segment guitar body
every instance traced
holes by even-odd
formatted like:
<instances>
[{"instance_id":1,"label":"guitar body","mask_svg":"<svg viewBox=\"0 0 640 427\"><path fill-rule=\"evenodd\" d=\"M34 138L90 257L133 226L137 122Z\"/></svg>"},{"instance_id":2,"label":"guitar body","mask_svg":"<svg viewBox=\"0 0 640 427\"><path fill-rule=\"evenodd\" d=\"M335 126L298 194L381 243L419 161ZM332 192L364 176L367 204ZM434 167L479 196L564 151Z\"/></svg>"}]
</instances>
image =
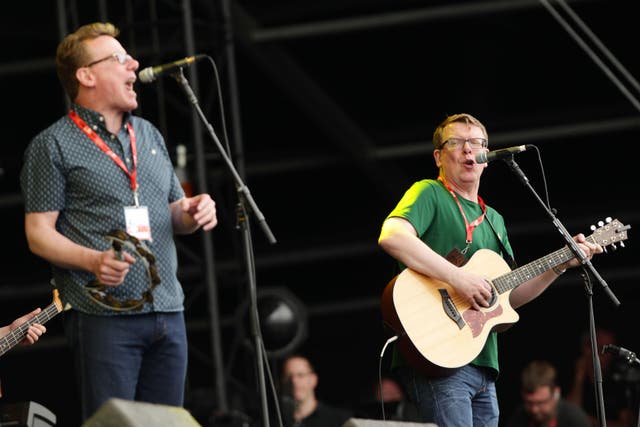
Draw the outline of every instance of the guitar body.
<instances>
[{"instance_id":1,"label":"guitar body","mask_svg":"<svg viewBox=\"0 0 640 427\"><path fill-rule=\"evenodd\" d=\"M409 269L405 269L387 285L383 293L382 302L383 318L400 337L398 344L401 353L413 367L430 376L442 376L454 369L468 364L480 353L490 332L502 325L511 325L520 318L510 305L509 300L510 290L501 294L494 289L494 296L491 306L478 311L473 309L459 297L453 287L446 283L428 277ZM462 268L483 276L489 281L510 271L509 266L499 255L492 251L481 249L475 253Z\"/></svg>"},{"instance_id":2,"label":"guitar body","mask_svg":"<svg viewBox=\"0 0 640 427\"><path fill-rule=\"evenodd\" d=\"M417 370L429 376L442 376L469 363L481 352L491 331L506 329L520 318L510 305L509 299L511 291L521 284L575 257L572 251L565 247L511 271L506 262L496 253L487 249L479 249L462 268L485 278L492 287L492 299L489 307L475 310L458 295L453 287L446 283L426 276L407 268L392 280L383 291L381 305L383 319L398 336L397 346L407 361ZM599 228L592 227L593 232L586 240L604 246L624 246L624 241L628 238L627 231L631 227L608 217L605 223L600 221Z\"/></svg>"}]
</instances>

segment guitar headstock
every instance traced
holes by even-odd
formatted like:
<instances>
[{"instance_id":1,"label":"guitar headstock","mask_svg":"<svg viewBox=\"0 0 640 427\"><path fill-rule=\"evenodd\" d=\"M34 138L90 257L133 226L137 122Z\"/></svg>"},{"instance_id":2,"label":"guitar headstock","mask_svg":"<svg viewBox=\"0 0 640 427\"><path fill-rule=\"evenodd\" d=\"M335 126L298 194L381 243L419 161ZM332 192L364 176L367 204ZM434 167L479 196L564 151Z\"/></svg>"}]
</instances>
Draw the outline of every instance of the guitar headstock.
<instances>
[{"instance_id":1,"label":"guitar headstock","mask_svg":"<svg viewBox=\"0 0 640 427\"><path fill-rule=\"evenodd\" d=\"M624 225L617 219L612 220L609 216L605 221L598 221L598 227L592 224L591 229L594 233L589 238L593 242L602 246L605 251L608 246L611 246L615 251L617 248L617 244L624 248L624 240L628 239L627 231L632 227L629 225Z\"/></svg>"},{"instance_id":2,"label":"guitar headstock","mask_svg":"<svg viewBox=\"0 0 640 427\"><path fill-rule=\"evenodd\" d=\"M52 303L55 304L57 311L60 312L64 309L63 308L62 302L59 296L59 292L58 289L54 289L53 292L53 299Z\"/></svg>"}]
</instances>

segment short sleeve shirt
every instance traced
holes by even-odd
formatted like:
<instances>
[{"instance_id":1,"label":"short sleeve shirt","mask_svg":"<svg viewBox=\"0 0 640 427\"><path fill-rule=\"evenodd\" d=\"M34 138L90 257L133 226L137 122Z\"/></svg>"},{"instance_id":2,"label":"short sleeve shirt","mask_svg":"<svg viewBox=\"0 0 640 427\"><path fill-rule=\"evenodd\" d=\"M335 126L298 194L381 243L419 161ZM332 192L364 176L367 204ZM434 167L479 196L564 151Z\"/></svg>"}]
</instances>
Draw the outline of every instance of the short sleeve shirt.
<instances>
[{"instance_id":1,"label":"short sleeve shirt","mask_svg":"<svg viewBox=\"0 0 640 427\"><path fill-rule=\"evenodd\" d=\"M416 231L419 238L438 254L445 256L453 249L463 250L466 245L466 228L458 205L448 190L437 180L423 180L413 184L406 192L398 204L387 217L401 217L410 222ZM467 259L473 255L479 248L489 249L500 254L502 250L496 232L510 256L514 256L509 242L503 217L494 209L487 205L486 219L474 229L472 242L466 254ZM498 372L498 361L497 338L496 333L490 333L483 349L477 357L471 363L476 365L490 368ZM465 199L458 194L458 198L468 220L471 221L481 215L482 210L479 204ZM495 227L495 234L488 221Z\"/></svg>"},{"instance_id":2,"label":"short sleeve shirt","mask_svg":"<svg viewBox=\"0 0 640 427\"><path fill-rule=\"evenodd\" d=\"M110 247L104 236L113 230L126 230L124 208L135 204L130 180L126 173L85 134L67 114L34 138L26 149L21 176L21 183L26 213L55 211L59 213L56 226L58 232L80 245L102 251ZM97 278L91 272L74 270L51 266L55 285L60 289L61 299L77 310L91 314L107 315L182 310L184 296L176 275L177 259L169 204L184 196L160 132L150 122L127 113L122 129L115 136L106 129L104 118L99 113L74 105L73 109L104 141L131 171L133 166L129 134L125 124L130 123L135 131L137 154L137 180L140 205L148 208L152 240L145 242L154 255L161 282L153 291L153 303L146 303L141 310L130 312L116 312L97 305L83 288ZM108 292L117 300L138 299L150 287L144 264L139 261L132 266L123 283L116 287L108 287Z\"/></svg>"}]
</instances>

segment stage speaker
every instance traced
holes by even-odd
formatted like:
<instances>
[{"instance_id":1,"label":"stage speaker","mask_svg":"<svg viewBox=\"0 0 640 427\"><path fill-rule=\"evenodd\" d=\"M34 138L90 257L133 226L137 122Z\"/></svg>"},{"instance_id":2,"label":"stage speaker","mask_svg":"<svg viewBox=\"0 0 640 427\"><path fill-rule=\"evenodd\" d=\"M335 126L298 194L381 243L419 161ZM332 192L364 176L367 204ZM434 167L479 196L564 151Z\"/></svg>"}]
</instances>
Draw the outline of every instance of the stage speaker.
<instances>
[{"instance_id":1,"label":"stage speaker","mask_svg":"<svg viewBox=\"0 0 640 427\"><path fill-rule=\"evenodd\" d=\"M368 419L351 418L345 422L342 427L437 427L437 425L432 423L418 423L414 422L392 421L384 421L380 420Z\"/></svg>"},{"instance_id":2,"label":"stage speaker","mask_svg":"<svg viewBox=\"0 0 640 427\"><path fill-rule=\"evenodd\" d=\"M190 413L183 408L166 405L154 404L143 402L137 402L113 398L103 404L81 427L155 427L159 426L168 427L201 427L201 425L192 417Z\"/></svg>"},{"instance_id":3,"label":"stage speaker","mask_svg":"<svg viewBox=\"0 0 640 427\"><path fill-rule=\"evenodd\" d=\"M6 404L0 407L0 427L4 426L23 427L50 427L56 425L56 416L49 410L36 402L31 401Z\"/></svg>"}]
</instances>

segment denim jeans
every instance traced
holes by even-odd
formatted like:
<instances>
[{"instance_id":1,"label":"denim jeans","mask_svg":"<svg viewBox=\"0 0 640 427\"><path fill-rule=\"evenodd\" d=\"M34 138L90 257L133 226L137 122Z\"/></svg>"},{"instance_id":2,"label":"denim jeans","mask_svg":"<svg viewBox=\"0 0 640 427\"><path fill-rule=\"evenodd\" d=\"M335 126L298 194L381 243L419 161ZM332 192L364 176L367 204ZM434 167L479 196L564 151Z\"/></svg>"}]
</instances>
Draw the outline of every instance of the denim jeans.
<instances>
[{"instance_id":1,"label":"denim jeans","mask_svg":"<svg viewBox=\"0 0 640 427\"><path fill-rule=\"evenodd\" d=\"M64 321L65 333L72 349L81 400L82 420L86 420L109 398L117 398L178 406L183 405L187 366L187 340L183 312L108 316L95 316L72 310L64 313Z\"/></svg>"},{"instance_id":2,"label":"denim jeans","mask_svg":"<svg viewBox=\"0 0 640 427\"><path fill-rule=\"evenodd\" d=\"M399 375L411 399L415 404L424 422L432 422L439 426L454 427L498 427L499 411L495 383L492 374L484 370L471 365L467 365L457 370L450 376L434 379L430 379L415 373L411 368L400 368Z\"/></svg>"}]
</instances>

